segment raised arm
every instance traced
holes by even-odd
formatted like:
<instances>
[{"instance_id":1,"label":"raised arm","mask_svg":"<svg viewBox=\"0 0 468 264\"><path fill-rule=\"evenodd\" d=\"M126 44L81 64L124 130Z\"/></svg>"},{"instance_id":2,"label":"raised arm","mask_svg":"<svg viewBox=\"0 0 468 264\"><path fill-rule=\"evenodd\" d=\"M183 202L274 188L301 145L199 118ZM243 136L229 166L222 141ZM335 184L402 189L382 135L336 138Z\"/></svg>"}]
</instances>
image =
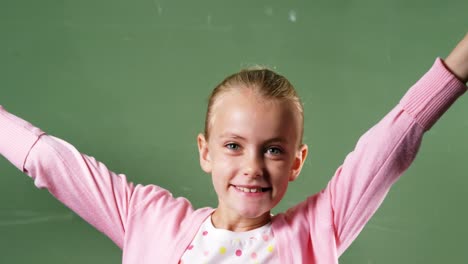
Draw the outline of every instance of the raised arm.
<instances>
[{"instance_id":1,"label":"raised arm","mask_svg":"<svg viewBox=\"0 0 468 264\"><path fill-rule=\"evenodd\" d=\"M114 173L94 158L81 153L70 144L58 138L48 135L28 122L8 112L0 105L0 153L19 169L30 176L38 188L45 188L59 200L78 214L85 220L112 239L122 249L124 242L124 234L127 228L127 221L146 203L151 199L153 206L163 212L165 208L178 208L183 211L191 211L190 203L179 199L175 207L175 200L170 193L163 189L153 185L149 186L134 185L127 180L125 175Z\"/></svg>"},{"instance_id":2,"label":"raised arm","mask_svg":"<svg viewBox=\"0 0 468 264\"><path fill-rule=\"evenodd\" d=\"M441 59L437 59L432 67L405 95L397 106L377 124L362 136L356 146L354 151L347 156L343 164L338 170L325 191L331 204L339 254L343 252L355 238L380 205L391 186L410 165L415 157L421 142L424 132L430 129L433 125L452 104L459 97L466 91L465 83L468 77L468 34L452 52L445 62Z\"/></svg>"}]
</instances>

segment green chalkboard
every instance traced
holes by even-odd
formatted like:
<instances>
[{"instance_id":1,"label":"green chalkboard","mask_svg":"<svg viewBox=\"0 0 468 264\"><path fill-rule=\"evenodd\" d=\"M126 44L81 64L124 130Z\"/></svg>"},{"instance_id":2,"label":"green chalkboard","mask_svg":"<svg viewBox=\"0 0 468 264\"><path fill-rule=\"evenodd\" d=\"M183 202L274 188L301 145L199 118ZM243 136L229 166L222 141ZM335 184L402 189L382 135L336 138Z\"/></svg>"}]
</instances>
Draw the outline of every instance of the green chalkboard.
<instances>
[{"instance_id":1,"label":"green chalkboard","mask_svg":"<svg viewBox=\"0 0 468 264\"><path fill-rule=\"evenodd\" d=\"M207 97L214 85L229 74L254 64L268 65L288 77L296 87L305 104L305 141L310 147L310 155L298 180L291 185L286 196L275 211L281 211L322 189L360 136L394 106L407 89L430 67L437 56L445 56L468 29L468 1L464 0L250 1L185 1L139 0L62 1L2 0L0 4L0 104L13 113L31 122L50 134L65 139L84 153L95 157L116 172L126 174L132 182L162 185L175 195L188 197L196 207L217 205L210 179L199 167L195 136L202 130ZM355 242L341 258L339 263L389 263L466 263L468 224L466 156L468 152L468 101L462 97L426 136L416 161L392 190L382 206ZM46 191L35 188L31 179L0 157L0 263L120 263L122 253L112 242L58 202Z\"/></svg>"}]
</instances>

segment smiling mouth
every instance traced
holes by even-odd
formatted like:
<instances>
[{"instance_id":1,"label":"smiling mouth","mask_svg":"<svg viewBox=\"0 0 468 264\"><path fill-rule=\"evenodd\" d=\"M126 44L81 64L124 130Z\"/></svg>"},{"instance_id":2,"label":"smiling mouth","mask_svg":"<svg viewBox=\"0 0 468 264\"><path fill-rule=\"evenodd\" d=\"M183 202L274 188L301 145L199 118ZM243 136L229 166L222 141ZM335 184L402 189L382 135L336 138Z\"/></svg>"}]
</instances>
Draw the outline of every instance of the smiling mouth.
<instances>
[{"instance_id":1,"label":"smiling mouth","mask_svg":"<svg viewBox=\"0 0 468 264\"><path fill-rule=\"evenodd\" d=\"M262 187L256 188L251 188L243 187L232 185L234 187L238 190L247 193L258 193L270 191L273 188L260 188Z\"/></svg>"}]
</instances>

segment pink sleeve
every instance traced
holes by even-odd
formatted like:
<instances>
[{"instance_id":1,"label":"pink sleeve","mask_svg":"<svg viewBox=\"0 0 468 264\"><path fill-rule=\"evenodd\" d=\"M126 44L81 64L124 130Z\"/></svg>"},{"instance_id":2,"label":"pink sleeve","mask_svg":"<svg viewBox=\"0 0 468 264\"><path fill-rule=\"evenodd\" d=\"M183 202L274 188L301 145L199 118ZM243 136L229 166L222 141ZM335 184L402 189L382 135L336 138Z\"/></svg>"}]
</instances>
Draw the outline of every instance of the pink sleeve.
<instances>
[{"instance_id":1,"label":"pink sleeve","mask_svg":"<svg viewBox=\"0 0 468 264\"><path fill-rule=\"evenodd\" d=\"M391 186L410 165L414 159L420 145L423 133L430 128L458 97L466 91L466 86L453 76L445 67L441 59L437 59L432 68L407 92L398 105L385 116L382 120L363 135L359 140L355 148L346 158L343 164L338 169L326 188L319 196L314 198L316 208L311 208L309 214L313 211L320 214L319 208L331 207L331 212L337 247L337 252L340 256L357 236L364 226L380 205Z\"/></svg>"},{"instance_id":2,"label":"pink sleeve","mask_svg":"<svg viewBox=\"0 0 468 264\"><path fill-rule=\"evenodd\" d=\"M46 188L55 197L87 221L114 241L122 249L127 222L150 193L156 203L164 203L157 208L166 208L171 207L172 195L165 190L156 186L135 186L127 181L125 175L114 173L94 158L80 153L70 144L58 138L46 134L38 128L18 117L8 112L0 106L0 153L19 169L29 175L34 180L34 184L39 188Z\"/></svg>"}]
</instances>

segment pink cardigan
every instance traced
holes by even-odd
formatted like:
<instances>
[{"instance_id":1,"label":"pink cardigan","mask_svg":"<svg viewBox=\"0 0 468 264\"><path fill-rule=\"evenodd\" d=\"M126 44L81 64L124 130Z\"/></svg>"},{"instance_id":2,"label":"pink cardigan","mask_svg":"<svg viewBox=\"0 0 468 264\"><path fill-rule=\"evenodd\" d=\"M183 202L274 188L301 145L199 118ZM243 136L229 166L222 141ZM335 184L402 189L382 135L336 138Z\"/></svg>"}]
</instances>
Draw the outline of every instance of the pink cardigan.
<instances>
[{"instance_id":1,"label":"pink cardigan","mask_svg":"<svg viewBox=\"0 0 468 264\"><path fill-rule=\"evenodd\" d=\"M308 263L325 264L338 263L338 258L354 240L380 205L391 186L408 167L415 157L423 135L456 99L468 89L446 69L441 59L437 59L433 66L406 94L395 108L361 137L354 150L346 158L325 189L285 212L273 217L272 226L281 263ZM127 180L125 175L115 174L94 158L80 153L70 144L58 138L48 135L33 125L9 113L0 106L0 153L19 169L30 175L38 188L46 188L58 199L99 230L111 238L123 251L123 264L177 263L198 230L200 225L213 210L212 208L194 209L188 200L181 198L173 198L170 192L155 185L135 185Z\"/></svg>"}]
</instances>

